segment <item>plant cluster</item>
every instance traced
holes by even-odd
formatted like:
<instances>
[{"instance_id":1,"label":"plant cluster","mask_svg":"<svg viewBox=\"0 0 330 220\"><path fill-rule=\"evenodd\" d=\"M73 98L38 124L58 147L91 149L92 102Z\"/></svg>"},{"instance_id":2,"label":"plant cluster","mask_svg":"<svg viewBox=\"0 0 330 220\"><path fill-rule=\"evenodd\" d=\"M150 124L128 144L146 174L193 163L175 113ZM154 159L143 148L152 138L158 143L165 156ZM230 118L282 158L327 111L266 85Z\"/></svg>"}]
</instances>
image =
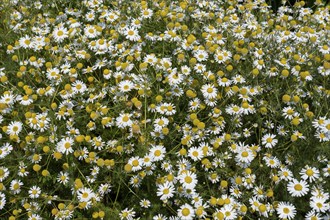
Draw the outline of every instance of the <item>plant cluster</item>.
<instances>
[{"instance_id":1,"label":"plant cluster","mask_svg":"<svg viewBox=\"0 0 330 220\"><path fill-rule=\"evenodd\" d=\"M185 0L175 1L157 0L135 1L116 0L48 1L13 0L4 2L0 7L0 82L0 219L46 219L151 219L156 220L227 219L328 219L330 211L329 195L330 187L330 117L329 113L330 95L330 7L317 0L312 11L302 0L291 7L281 6L275 15L264 0L253 1L233 0Z\"/></svg>"}]
</instances>

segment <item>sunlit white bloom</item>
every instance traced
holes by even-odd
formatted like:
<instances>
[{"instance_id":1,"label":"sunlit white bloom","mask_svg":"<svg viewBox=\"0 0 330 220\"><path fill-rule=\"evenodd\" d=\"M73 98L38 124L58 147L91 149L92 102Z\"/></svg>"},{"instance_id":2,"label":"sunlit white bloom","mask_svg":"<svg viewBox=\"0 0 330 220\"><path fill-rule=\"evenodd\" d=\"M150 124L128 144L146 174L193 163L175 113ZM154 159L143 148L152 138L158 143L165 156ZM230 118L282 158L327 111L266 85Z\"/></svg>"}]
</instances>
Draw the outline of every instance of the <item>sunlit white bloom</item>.
<instances>
[{"instance_id":1,"label":"sunlit white bloom","mask_svg":"<svg viewBox=\"0 0 330 220\"><path fill-rule=\"evenodd\" d=\"M192 147L190 148L189 148L188 152L188 156L194 161L198 161L202 159L204 157L203 152L203 150L199 147Z\"/></svg>"},{"instance_id":2,"label":"sunlit white bloom","mask_svg":"<svg viewBox=\"0 0 330 220\"><path fill-rule=\"evenodd\" d=\"M68 31L65 27L61 26L60 27L56 27L53 31L52 35L55 41L60 43L61 42L68 37Z\"/></svg>"},{"instance_id":3,"label":"sunlit white bloom","mask_svg":"<svg viewBox=\"0 0 330 220\"><path fill-rule=\"evenodd\" d=\"M160 161L164 159L166 151L165 147L161 145L156 145L154 146L150 149L150 153L149 154L151 158L152 161Z\"/></svg>"},{"instance_id":4,"label":"sunlit white bloom","mask_svg":"<svg viewBox=\"0 0 330 220\"><path fill-rule=\"evenodd\" d=\"M132 90L133 88L134 90L134 83L132 81L128 80L125 80L121 81L118 85L119 91L122 92L128 92Z\"/></svg>"},{"instance_id":5,"label":"sunlit white bloom","mask_svg":"<svg viewBox=\"0 0 330 220\"><path fill-rule=\"evenodd\" d=\"M116 125L120 128L130 127L133 123L132 119L131 121L132 114L126 113L121 113L116 119Z\"/></svg>"},{"instance_id":6,"label":"sunlit white bloom","mask_svg":"<svg viewBox=\"0 0 330 220\"><path fill-rule=\"evenodd\" d=\"M182 220L189 220L194 219L195 215L195 213L194 208L190 205L186 203L186 204L180 206L180 207L177 212L178 213L178 217Z\"/></svg>"},{"instance_id":7,"label":"sunlit white bloom","mask_svg":"<svg viewBox=\"0 0 330 220\"><path fill-rule=\"evenodd\" d=\"M294 219L294 218L296 214L296 208L291 203L285 202L279 202L279 203L276 209L278 216L282 219L286 219L291 220L289 219Z\"/></svg>"},{"instance_id":8,"label":"sunlit white bloom","mask_svg":"<svg viewBox=\"0 0 330 220\"><path fill-rule=\"evenodd\" d=\"M218 91L216 87L215 89L215 86L211 84L206 84L202 86L201 91L204 97L208 99L212 98L216 98L217 97L217 93Z\"/></svg>"},{"instance_id":9,"label":"sunlit white bloom","mask_svg":"<svg viewBox=\"0 0 330 220\"><path fill-rule=\"evenodd\" d=\"M184 188L189 189L194 189L197 184L198 180L197 182L197 176L196 174L191 172L192 171L183 171L178 177L178 178L180 182L183 186Z\"/></svg>"},{"instance_id":10,"label":"sunlit white bloom","mask_svg":"<svg viewBox=\"0 0 330 220\"><path fill-rule=\"evenodd\" d=\"M168 181L163 184L159 185L157 190L157 196L161 197L160 198L160 200L166 200L174 196L175 190L174 186L172 182L168 182Z\"/></svg>"},{"instance_id":11,"label":"sunlit white bloom","mask_svg":"<svg viewBox=\"0 0 330 220\"><path fill-rule=\"evenodd\" d=\"M267 148L272 148L276 145L278 141L275 137L277 136L273 134L267 134L263 136L262 139L262 144Z\"/></svg>"},{"instance_id":12,"label":"sunlit white bloom","mask_svg":"<svg viewBox=\"0 0 330 220\"><path fill-rule=\"evenodd\" d=\"M29 193L29 197L33 199L34 198L38 198L40 196L41 192L41 191L40 187L36 186L32 186L28 192Z\"/></svg>"},{"instance_id":13,"label":"sunlit white bloom","mask_svg":"<svg viewBox=\"0 0 330 220\"><path fill-rule=\"evenodd\" d=\"M153 13L154 12L150 9L145 9L143 10L141 16L142 14L142 18L146 18L147 19L152 17Z\"/></svg>"},{"instance_id":14,"label":"sunlit white bloom","mask_svg":"<svg viewBox=\"0 0 330 220\"><path fill-rule=\"evenodd\" d=\"M72 85L72 87L73 93L77 94L80 93L80 94L84 93L87 89L87 87L85 83L80 80L76 80Z\"/></svg>"},{"instance_id":15,"label":"sunlit white bloom","mask_svg":"<svg viewBox=\"0 0 330 220\"><path fill-rule=\"evenodd\" d=\"M312 182L316 180L320 177L320 173L318 169L314 167L311 167L307 165L298 173L300 174L302 179L305 180L309 180L307 181Z\"/></svg>"},{"instance_id":16,"label":"sunlit white bloom","mask_svg":"<svg viewBox=\"0 0 330 220\"><path fill-rule=\"evenodd\" d=\"M295 197L299 197L303 196L307 194L309 190L307 182L303 180L299 181L295 179L293 179L288 183L287 188L287 189L291 195L291 196Z\"/></svg>"},{"instance_id":17,"label":"sunlit white bloom","mask_svg":"<svg viewBox=\"0 0 330 220\"><path fill-rule=\"evenodd\" d=\"M22 130L22 128L23 124L19 121L13 121L8 125L6 133L10 135L18 135Z\"/></svg>"},{"instance_id":18,"label":"sunlit white bloom","mask_svg":"<svg viewBox=\"0 0 330 220\"><path fill-rule=\"evenodd\" d=\"M56 144L57 148L56 148L58 152L68 155L69 154L74 152L72 151L74 151L72 147L74 143L74 141L71 137L67 137L61 140L61 141Z\"/></svg>"},{"instance_id":19,"label":"sunlit white bloom","mask_svg":"<svg viewBox=\"0 0 330 220\"><path fill-rule=\"evenodd\" d=\"M125 209L120 212L119 215L120 219L123 220L133 220L135 216L136 212L132 209L125 208Z\"/></svg>"},{"instance_id":20,"label":"sunlit white bloom","mask_svg":"<svg viewBox=\"0 0 330 220\"><path fill-rule=\"evenodd\" d=\"M327 203L327 198L317 197L312 197L310 203L309 203L311 208L317 212L326 213L330 211L330 204L328 201Z\"/></svg>"},{"instance_id":21,"label":"sunlit white bloom","mask_svg":"<svg viewBox=\"0 0 330 220\"><path fill-rule=\"evenodd\" d=\"M96 197L95 193L90 189L85 187L80 189L77 192L77 196L80 202L88 202L92 199Z\"/></svg>"},{"instance_id":22,"label":"sunlit white bloom","mask_svg":"<svg viewBox=\"0 0 330 220\"><path fill-rule=\"evenodd\" d=\"M124 31L125 36L128 40L133 41L137 41L141 39L140 34L139 36L138 30L134 29L136 28L131 27L127 27Z\"/></svg>"},{"instance_id":23,"label":"sunlit white bloom","mask_svg":"<svg viewBox=\"0 0 330 220\"><path fill-rule=\"evenodd\" d=\"M3 182L8 176L10 172L9 172L8 168L1 166L0 169L0 182Z\"/></svg>"}]
</instances>

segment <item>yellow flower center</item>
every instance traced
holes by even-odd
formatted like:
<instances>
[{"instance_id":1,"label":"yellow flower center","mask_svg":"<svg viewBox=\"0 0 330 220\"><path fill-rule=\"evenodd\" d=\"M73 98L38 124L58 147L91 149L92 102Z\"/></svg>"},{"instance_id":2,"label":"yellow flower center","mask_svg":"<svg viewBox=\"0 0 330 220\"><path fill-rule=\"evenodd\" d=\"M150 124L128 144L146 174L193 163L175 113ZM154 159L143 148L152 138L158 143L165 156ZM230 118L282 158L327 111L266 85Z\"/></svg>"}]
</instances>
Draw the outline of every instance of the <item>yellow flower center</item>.
<instances>
[{"instance_id":1,"label":"yellow flower center","mask_svg":"<svg viewBox=\"0 0 330 220\"><path fill-rule=\"evenodd\" d=\"M185 182L189 184L192 182L192 178L190 176L186 176L184 179Z\"/></svg>"},{"instance_id":2,"label":"yellow flower center","mask_svg":"<svg viewBox=\"0 0 330 220\"><path fill-rule=\"evenodd\" d=\"M182 211L182 215L184 216L188 216L190 214L190 210L188 208L184 208Z\"/></svg>"},{"instance_id":3,"label":"yellow flower center","mask_svg":"<svg viewBox=\"0 0 330 220\"><path fill-rule=\"evenodd\" d=\"M294 187L295 190L300 191L303 189L302 185L300 184L296 184Z\"/></svg>"}]
</instances>

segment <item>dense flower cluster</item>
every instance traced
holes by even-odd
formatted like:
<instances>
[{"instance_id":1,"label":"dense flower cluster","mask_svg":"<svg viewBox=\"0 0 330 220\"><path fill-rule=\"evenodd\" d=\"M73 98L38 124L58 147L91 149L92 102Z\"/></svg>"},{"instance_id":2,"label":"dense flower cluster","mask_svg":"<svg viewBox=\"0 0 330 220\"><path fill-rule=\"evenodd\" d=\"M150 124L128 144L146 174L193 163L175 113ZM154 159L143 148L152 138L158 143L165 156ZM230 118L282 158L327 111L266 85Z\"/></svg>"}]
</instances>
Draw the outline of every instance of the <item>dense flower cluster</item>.
<instances>
[{"instance_id":1,"label":"dense flower cluster","mask_svg":"<svg viewBox=\"0 0 330 220\"><path fill-rule=\"evenodd\" d=\"M199 219L330 219L329 187L330 169L330 7L317 0L311 10L302 0L291 7L281 6L275 15L265 1L234 0L130 1L120 0L44 1L14 0L5 2L0 6L2 23L1 30L2 42L0 70L0 219L55 219L59 220L79 218L96 219L180 219L184 220Z\"/></svg>"}]
</instances>

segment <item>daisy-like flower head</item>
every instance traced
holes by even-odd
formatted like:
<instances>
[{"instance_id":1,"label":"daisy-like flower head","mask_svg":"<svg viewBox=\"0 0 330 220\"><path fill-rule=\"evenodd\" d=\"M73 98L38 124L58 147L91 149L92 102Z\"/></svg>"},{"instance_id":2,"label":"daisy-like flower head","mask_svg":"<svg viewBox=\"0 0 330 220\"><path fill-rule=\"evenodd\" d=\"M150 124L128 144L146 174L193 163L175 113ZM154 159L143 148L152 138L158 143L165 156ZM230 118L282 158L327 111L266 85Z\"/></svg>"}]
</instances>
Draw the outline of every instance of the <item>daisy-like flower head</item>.
<instances>
[{"instance_id":1,"label":"daisy-like flower head","mask_svg":"<svg viewBox=\"0 0 330 220\"><path fill-rule=\"evenodd\" d=\"M132 90L133 88L134 90L134 86L135 86L133 82L129 80L125 80L121 81L118 85L119 91L122 92L128 92Z\"/></svg>"},{"instance_id":2,"label":"daisy-like flower head","mask_svg":"<svg viewBox=\"0 0 330 220\"><path fill-rule=\"evenodd\" d=\"M134 172L142 169L143 161L143 159L138 157L133 157L129 159L128 164L130 164L132 167L132 171Z\"/></svg>"},{"instance_id":3,"label":"daisy-like flower head","mask_svg":"<svg viewBox=\"0 0 330 220\"><path fill-rule=\"evenodd\" d=\"M80 80L76 80L72 85L73 93L75 94L79 94L77 93L83 94L87 89L87 87L85 83Z\"/></svg>"},{"instance_id":4,"label":"daisy-like flower head","mask_svg":"<svg viewBox=\"0 0 330 220\"><path fill-rule=\"evenodd\" d=\"M276 209L278 216L282 219L286 219L291 220L289 219L294 219L294 218L296 214L296 210L295 206L290 203L286 202L279 202L278 207Z\"/></svg>"},{"instance_id":5,"label":"daisy-like flower head","mask_svg":"<svg viewBox=\"0 0 330 220\"><path fill-rule=\"evenodd\" d=\"M288 183L287 188L287 189L292 196L295 197L301 197L307 194L309 190L307 182L303 180L299 181L295 179L293 179Z\"/></svg>"},{"instance_id":6,"label":"daisy-like flower head","mask_svg":"<svg viewBox=\"0 0 330 220\"><path fill-rule=\"evenodd\" d=\"M119 215L120 219L123 220L133 220L135 217L136 212L132 209L131 209L126 208L120 212Z\"/></svg>"},{"instance_id":7,"label":"daisy-like flower head","mask_svg":"<svg viewBox=\"0 0 330 220\"><path fill-rule=\"evenodd\" d=\"M41 192L41 191L40 187L36 186L32 186L28 192L29 193L29 197L33 199L34 198L38 198L40 196Z\"/></svg>"},{"instance_id":8,"label":"daisy-like flower head","mask_svg":"<svg viewBox=\"0 0 330 220\"><path fill-rule=\"evenodd\" d=\"M206 99L216 98L217 96L217 92L218 92L214 85L210 84L206 84L202 86L201 91L203 95Z\"/></svg>"},{"instance_id":9,"label":"daisy-like flower head","mask_svg":"<svg viewBox=\"0 0 330 220\"><path fill-rule=\"evenodd\" d=\"M174 196L175 189L173 183L168 181L163 184L158 186L157 192L157 196L159 196L162 201L166 200Z\"/></svg>"},{"instance_id":10,"label":"daisy-like flower head","mask_svg":"<svg viewBox=\"0 0 330 220\"><path fill-rule=\"evenodd\" d=\"M193 207L190 205L186 203L186 204L180 206L180 207L177 212L178 213L178 217L182 220L189 220L194 219L195 215L195 211Z\"/></svg>"},{"instance_id":11,"label":"daisy-like flower head","mask_svg":"<svg viewBox=\"0 0 330 220\"><path fill-rule=\"evenodd\" d=\"M328 201L327 203L327 198L317 197L312 197L310 203L310 207L314 210L319 213L326 213L330 211L330 205Z\"/></svg>"},{"instance_id":12,"label":"daisy-like flower head","mask_svg":"<svg viewBox=\"0 0 330 220\"><path fill-rule=\"evenodd\" d=\"M9 172L8 168L1 166L0 169L0 182L2 182L8 177L9 173Z\"/></svg>"},{"instance_id":13,"label":"daisy-like flower head","mask_svg":"<svg viewBox=\"0 0 330 220\"><path fill-rule=\"evenodd\" d=\"M276 145L278 141L275 137L277 136L273 134L267 134L263 136L262 139L262 144L267 148L272 148Z\"/></svg>"},{"instance_id":14,"label":"daisy-like flower head","mask_svg":"<svg viewBox=\"0 0 330 220\"><path fill-rule=\"evenodd\" d=\"M307 165L306 167L301 170L299 174L300 174L302 179L305 180L309 180L307 181L312 182L314 181L320 177L320 173L318 169L314 167L311 167Z\"/></svg>"},{"instance_id":15,"label":"daisy-like flower head","mask_svg":"<svg viewBox=\"0 0 330 220\"><path fill-rule=\"evenodd\" d=\"M23 186L24 185L22 181L20 180L15 179L11 181L10 186L10 190L11 190L13 194L19 194L21 191L21 186Z\"/></svg>"},{"instance_id":16,"label":"daisy-like flower head","mask_svg":"<svg viewBox=\"0 0 330 220\"><path fill-rule=\"evenodd\" d=\"M53 31L52 35L55 41L59 43L63 41L68 37L68 31L65 27L61 26L57 27L53 30Z\"/></svg>"},{"instance_id":17,"label":"daisy-like flower head","mask_svg":"<svg viewBox=\"0 0 330 220\"><path fill-rule=\"evenodd\" d=\"M141 38L138 32L139 31L132 27L127 27L124 31L125 36L128 40L133 41L139 41Z\"/></svg>"},{"instance_id":18,"label":"daisy-like flower head","mask_svg":"<svg viewBox=\"0 0 330 220\"><path fill-rule=\"evenodd\" d=\"M150 153L149 154L152 161L160 161L164 159L166 151L165 147L161 145L157 145L153 146L150 150Z\"/></svg>"},{"instance_id":19,"label":"daisy-like flower head","mask_svg":"<svg viewBox=\"0 0 330 220\"><path fill-rule=\"evenodd\" d=\"M194 161L200 161L204 156L203 151L201 147L192 147L190 148L189 148L188 152L188 156Z\"/></svg>"},{"instance_id":20,"label":"daisy-like flower head","mask_svg":"<svg viewBox=\"0 0 330 220\"><path fill-rule=\"evenodd\" d=\"M77 191L77 195L80 202L89 202L91 199L96 197L95 193L90 189L85 187L83 188L82 188Z\"/></svg>"},{"instance_id":21,"label":"daisy-like flower head","mask_svg":"<svg viewBox=\"0 0 330 220\"><path fill-rule=\"evenodd\" d=\"M120 128L122 128L131 127L131 126L133 123L132 119L131 121L132 114L126 113L121 113L116 119L116 125Z\"/></svg>"},{"instance_id":22,"label":"daisy-like flower head","mask_svg":"<svg viewBox=\"0 0 330 220\"><path fill-rule=\"evenodd\" d=\"M2 210L6 204L6 200L5 193L4 195L1 191L0 193L0 210Z\"/></svg>"},{"instance_id":23,"label":"daisy-like flower head","mask_svg":"<svg viewBox=\"0 0 330 220\"><path fill-rule=\"evenodd\" d=\"M197 184L197 175L191 171L183 170L181 174L178 177L178 178L180 182L183 186L184 188L189 189L194 189Z\"/></svg>"},{"instance_id":24,"label":"daisy-like flower head","mask_svg":"<svg viewBox=\"0 0 330 220\"><path fill-rule=\"evenodd\" d=\"M69 137L67 137L63 139L59 142L58 141L57 147L57 151L63 154L69 155L68 154L73 153L73 151L74 151L72 147L74 143L74 142L73 138Z\"/></svg>"},{"instance_id":25,"label":"daisy-like flower head","mask_svg":"<svg viewBox=\"0 0 330 220\"><path fill-rule=\"evenodd\" d=\"M12 122L8 125L6 133L10 135L18 135L22 130L22 125L24 125L20 122L18 121L14 121Z\"/></svg>"}]
</instances>

